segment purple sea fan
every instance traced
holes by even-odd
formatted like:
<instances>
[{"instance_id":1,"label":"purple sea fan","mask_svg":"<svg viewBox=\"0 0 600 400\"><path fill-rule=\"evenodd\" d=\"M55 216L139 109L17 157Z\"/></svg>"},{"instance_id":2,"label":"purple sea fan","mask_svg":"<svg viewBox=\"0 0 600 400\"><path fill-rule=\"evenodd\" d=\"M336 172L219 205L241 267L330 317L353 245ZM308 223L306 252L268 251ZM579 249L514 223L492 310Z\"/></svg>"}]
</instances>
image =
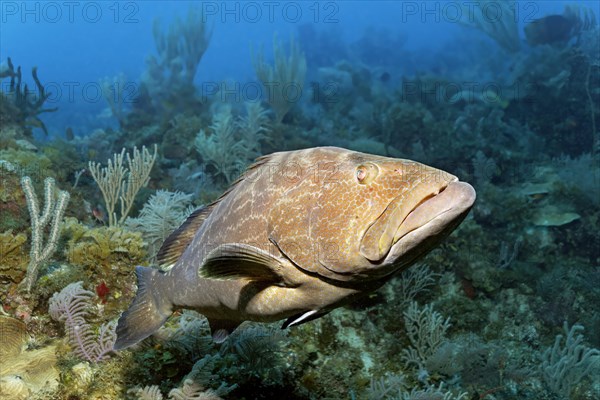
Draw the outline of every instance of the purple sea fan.
<instances>
[{"instance_id":1,"label":"purple sea fan","mask_svg":"<svg viewBox=\"0 0 600 400\"><path fill-rule=\"evenodd\" d=\"M91 299L95 294L82 288L82 281L70 284L60 291L54 294L50 300L49 305L49 314L55 320L64 322L69 343L73 346L76 355L89 361L95 363L106 359L112 350L116 337L115 329L116 327L116 321L112 321L104 324L99 328L98 334L94 333L94 329L86 322L85 317L89 315L89 310L92 308Z\"/></svg>"}]
</instances>

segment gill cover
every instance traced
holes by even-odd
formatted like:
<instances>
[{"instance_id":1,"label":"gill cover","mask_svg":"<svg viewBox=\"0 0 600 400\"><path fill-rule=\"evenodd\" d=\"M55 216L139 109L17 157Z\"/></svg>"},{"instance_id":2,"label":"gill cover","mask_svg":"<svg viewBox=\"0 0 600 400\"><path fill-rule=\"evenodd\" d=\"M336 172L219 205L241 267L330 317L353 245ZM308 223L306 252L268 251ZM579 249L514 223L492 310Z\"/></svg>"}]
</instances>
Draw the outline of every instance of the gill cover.
<instances>
[{"instance_id":1,"label":"gill cover","mask_svg":"<svg viewBox=\"0 0 600 400\"><path fill-rule=\"evenodd\" d=\"M268 218L268 237L290 261L305 272L338 281L351 281L365 278L371 263L361 255L358 250L360 239L366 227L365 221L372 220L370 214L379 215L385 208L385 203L372 201L373 193L370 186L377 178L379 171L377 160L386 158L353 152L338 148L318 148L307 157L305 155L287 160L287 169L286 190L272 204Z\"/></svg>"},{"instance_id":2,"label":"gill cover","mask_svg":"<svg viewBox=\"0 0 600 400\"><path fill-rule=\"evenodd\" d=\"M336 280L350 280L343 275L353 271L353 263L344 268L336 269L326 268L341 258L346 256L347 250L340 242L340 238L347 238L348 222L346 216L349 205L341 204L339 200L354 177L353 173L349 178L340 165L344 160L340 158L340 162L319 163L301 162L296 163L297 168L288 180L289 188L274 204L270 211L268 219L269 227L269 238L284 255L298 267L309 273ZM334 153L316 159L330 159L337 156L337 149L323 148L319 152Z\"/></svg>"}]
</instances>

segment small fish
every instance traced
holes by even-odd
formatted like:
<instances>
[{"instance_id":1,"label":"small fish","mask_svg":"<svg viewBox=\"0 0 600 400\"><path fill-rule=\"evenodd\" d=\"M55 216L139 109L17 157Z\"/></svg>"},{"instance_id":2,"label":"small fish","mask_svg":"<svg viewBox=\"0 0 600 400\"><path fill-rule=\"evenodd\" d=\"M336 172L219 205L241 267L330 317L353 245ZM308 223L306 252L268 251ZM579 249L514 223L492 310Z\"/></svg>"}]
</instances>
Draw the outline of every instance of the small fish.
<instances>
[{"instance_id":1,"label":"small fish","mask_svg":"<svg viewBox=\"0 0 600 400\"><path fill-rule=\"evenodd\" d=\"M92 209L92 215L95 220L100 223L105 224L106 222L106 214L104 210L101 205L99 205Z\"/></svg>"},{"instance_id":2,"label":"small fish","mask_svg":"<svg viewBox=\"0 0 600 400\"><path fill-rule=\"evenodd\" d=\"M391 79L391 75L387 72L383 72L380 76L380 78L379 78L381 82L386 83Z\"/></svg>"},{"instance_id":3,"label":"small fish","mask_svg":"<svg viewBox=\"0 0 600 400\"><path fill-rule=\"evenodd\" d=\"M474 189L451 174L413 161L376 156L333 147L322 147L302 150L276 153L259 158L216 202L197 210L166 240L157 257L161 267L173 266L167 273L151 268L137 266L138 292L129 309L119 318L115 350L131 346L154 333L178 307L192 309L207 316L214 341L221 342L244 320L270 322L284 319L283 328L303 323L320 317L340 306L363 296L367 296L387 282L394 274L407 268L433 248L457 227L472 207L476 196Z\"/></svg>"},{"instance_id":4,"label":"small fish","mask_svg":"<svg viewBox=\"0 0 600 400\"><path fill-rule=\"evenodd\" d=\"M65 136L68 141L73 141L75 136L73 130L71 127L67 127L65 132Z\"/></svg>"}]
</instances>

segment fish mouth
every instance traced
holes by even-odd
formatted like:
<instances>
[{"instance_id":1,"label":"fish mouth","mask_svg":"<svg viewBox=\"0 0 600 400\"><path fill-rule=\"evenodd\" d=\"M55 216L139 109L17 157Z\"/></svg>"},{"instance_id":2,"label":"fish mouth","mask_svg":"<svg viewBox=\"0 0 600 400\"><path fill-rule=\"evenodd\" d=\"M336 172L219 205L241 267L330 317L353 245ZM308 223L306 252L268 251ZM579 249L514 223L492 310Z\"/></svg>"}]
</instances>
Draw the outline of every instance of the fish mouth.
<instances>
[{"instance_id":1,"label":"fish mouth","mask_svg":"<svg viewBox=\"0 0 600 400\"><path fill-rule=\"evenodd\" d=\"M456 228L466 216L473 205L476 198L476 193L472 186L465 182L461 182L457 180L450 182L436 194L428 196L421 200L406 216L395 232L393 242L389 252L385 257L384 263L392 263L396 266L403 266L412 264L418 258L428 252Z\"/></svg>"},{"instance_id":2,"label":"fish mouth","mask_svg":"<svg viewBox=\"0 0 600 400\"><path fill-rule=\"evenodd\" d=\"M442 208L438 210L436 207L431 207L431 199L437 198L438 202L440 198L439 196L446 190L447 186L443 186L438 193L431 194L421 200L412 208L399 225L394 235L393 244L397 243L400 239L409 233L427 224L432 220L448 211Z\"/></svg>"},{"instance_id":3,"label":"fish mouth","mask_svg":"<svg viewBox=\"0 0 600 400\"><path fill-rule=\"evenodd\" d=\"M371 262L378 265L386 256L392 247L400 238L404 232L399 231L404 224L408 216L422 207L445 190L450 183L459 180L452 175L449 179L441 179L433 181L424 179L418 184L409 189L404 191L390 202L386 208L370 226L365 231L360 243L360 253ZM417 220L410 227L416 227Z\"/></svg>"}]
</instances>

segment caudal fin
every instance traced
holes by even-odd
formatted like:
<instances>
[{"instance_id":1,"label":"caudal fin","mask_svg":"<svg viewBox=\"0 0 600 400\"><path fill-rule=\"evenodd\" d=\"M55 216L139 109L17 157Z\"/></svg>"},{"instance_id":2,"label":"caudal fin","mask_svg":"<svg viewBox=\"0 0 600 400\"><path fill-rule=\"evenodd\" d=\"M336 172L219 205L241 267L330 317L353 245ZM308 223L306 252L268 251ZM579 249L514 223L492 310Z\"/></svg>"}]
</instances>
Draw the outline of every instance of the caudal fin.
<instances>
[{"instance_id":1,"label":"caudal fin","mask_svg":"<svg viewBox=\"0 0 600 400\"><path fill-rule=\"evenodd\" d=\"M155 269L138 266L136 272L138 284L138 288L136 296L128 310L123 313L119 319L116 331L117 335L117 339L113 347L116 350L120 350L135 344L149 336L159 329L166 321L172 312L172 304L162 289L162 285L166 279L163 273Z\"/></svg>"}]
</instances>

